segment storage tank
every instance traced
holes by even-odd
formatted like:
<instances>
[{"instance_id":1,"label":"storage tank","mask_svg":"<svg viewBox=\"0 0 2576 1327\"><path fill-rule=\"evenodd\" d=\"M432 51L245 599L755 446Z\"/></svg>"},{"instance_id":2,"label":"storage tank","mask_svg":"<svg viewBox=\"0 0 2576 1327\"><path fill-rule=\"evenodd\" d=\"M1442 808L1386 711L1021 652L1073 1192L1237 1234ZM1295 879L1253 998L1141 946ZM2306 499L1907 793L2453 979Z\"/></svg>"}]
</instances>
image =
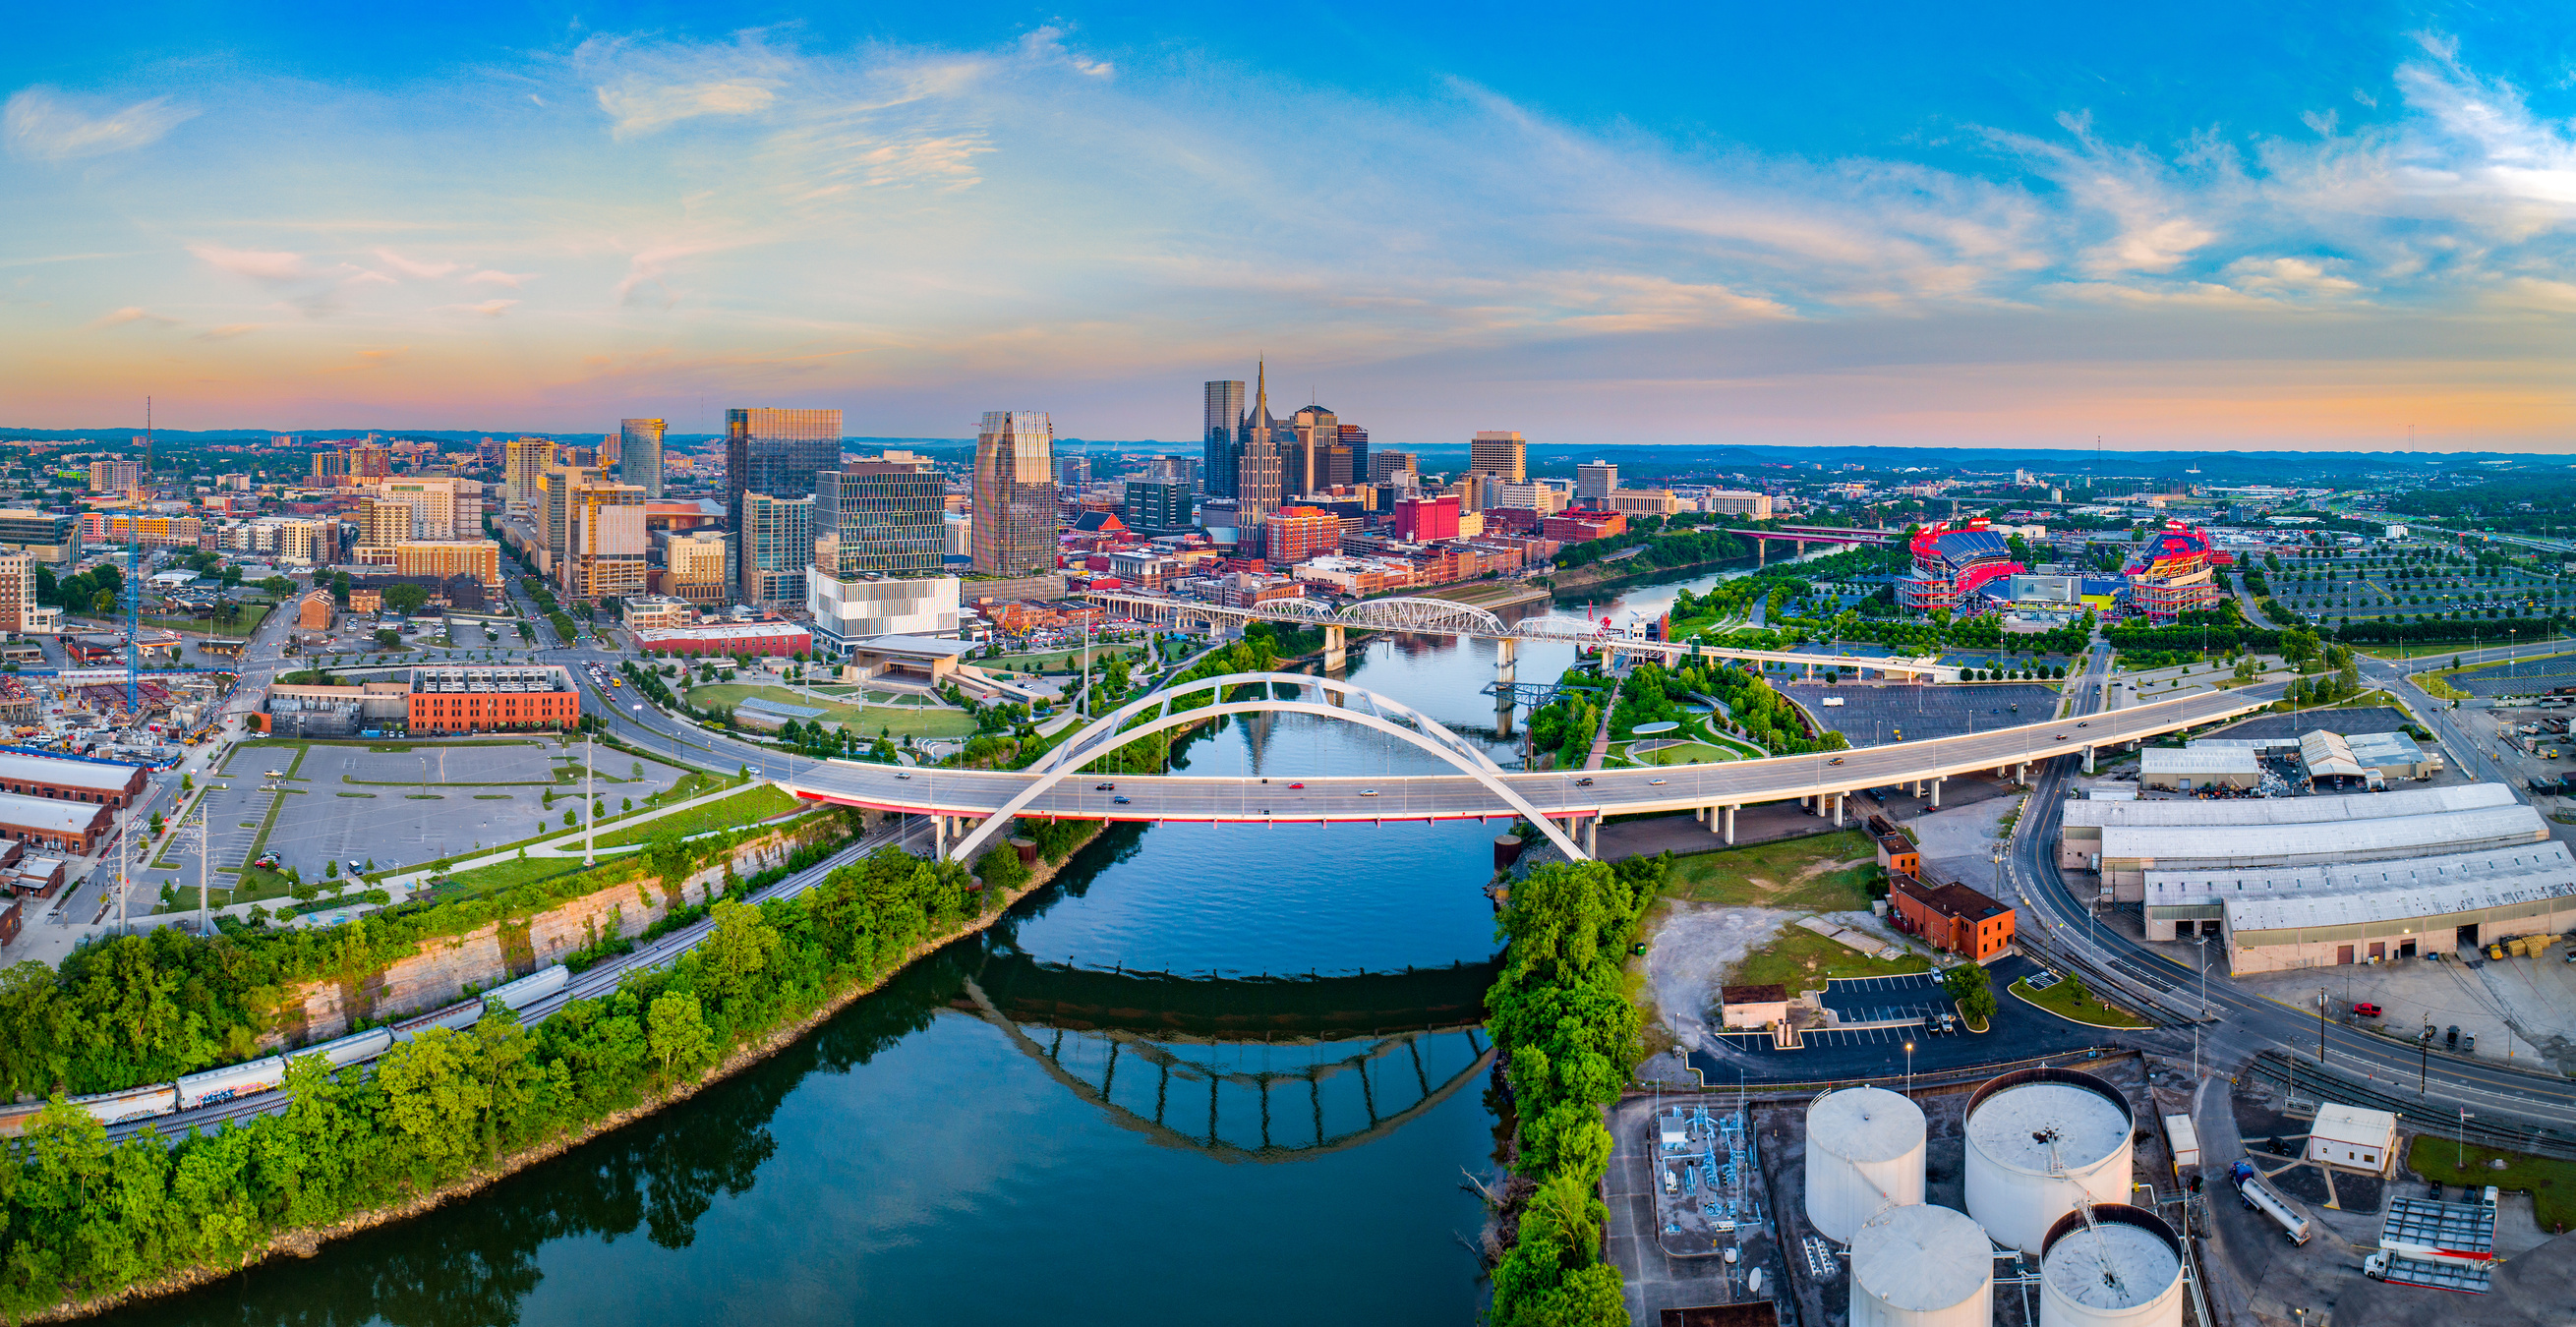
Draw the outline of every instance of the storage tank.
<instances>
[{"instance_id":1,"label":"storage tank","mask_svg":"<svg viewBox=\"0 0 2576 1327\"><path fill-rule=\"evenodd\" d=\"M1989 1327L1993 1320L1993 1254L1985 1232L1967 1215L1945 1207L1918 1204L1890 1208L1871 1217L1852 1235L1849 1327Z\"/></svg>"},{"instance_id":2,"label":"storage tank","mask_svg":"<svg viewBox=\"0 0 2576 1327\"><path fill-rule=\"evenodd\" d=\"M2131 1179L2133 1114L2124 1097L2101 1079L2078 1071L2041 1067L1999 1075L1971 1096L1966 1112L1966 1209L1997 1242L2035 1255L2058 1218L2074 1210L2077 1192L2088 1193L2095 1203L2117 1203L2126 1199Z\"/></svg>"},{"instance_id":3,"label":"storage tank","mask_svg":"<svg viewBox=\"0 0 2576 1327\"><path fill-rule=\"evenodd\" d=\"M1848 1245L1859 1227L1883 1207L1921 1204L1924 1194L1926 1125L1921 1109L1907 1097L1875 1086L1821 1093L1812 1103L1806 1119L1805 1164L1805 1206L1811 1224L1829 1240Z\"/></svg>"},{"instance_id":4,"label":"storage tank","mask_svg":"<svg viewBox=\"0 0 2576 1327\"><path fill-rule=\"evenodd\" d=\"M2040 1327L2181 1327L2183 1294L2181 1246L2171 1226L2151 1211L2121 1204L2096 1204L2089 1229L2080 1211L2060 1218L2050 1230L2043 1249Z\"/></svg>"}]
</instances>

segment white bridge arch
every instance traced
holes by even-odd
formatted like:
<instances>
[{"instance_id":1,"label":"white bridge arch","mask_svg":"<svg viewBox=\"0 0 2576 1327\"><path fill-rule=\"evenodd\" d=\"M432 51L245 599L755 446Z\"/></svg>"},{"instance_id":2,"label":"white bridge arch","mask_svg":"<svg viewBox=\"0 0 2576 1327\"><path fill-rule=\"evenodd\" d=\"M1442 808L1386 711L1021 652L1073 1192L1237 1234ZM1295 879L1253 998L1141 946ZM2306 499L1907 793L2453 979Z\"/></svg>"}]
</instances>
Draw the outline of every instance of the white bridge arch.
<instances>
[{"instance_id":1,"label":"white bridge arch","mask_svg":"<svg viewBox=\"0 0 2576 1327\"><path fill-rule=\"evenodd\" d=\"M1500 777L1501 769L1480 749L1421 712L1343 680L1306 674L1248 672L1203 679L1149 694L1091 722L1053 750L1029 771L1038 776L960 841L950 853L951 860L966 862L1028 805L1093 760L1154 733L1207 719L1246 713L1295 713L1353 723L1390 735L1431 754L1480 783L1543 832L1571 861L1589 860L1573 839ZM1202 692L1213 692L1214 704L1175 710L1175 700ZM1225 689L1259 685L1262 694L1253 699L1226 701ZM1274 693L1281 686L1296 688L1297 699L1279 699ZM1121 727L1151 712L1151 720L1134 728ZM1352 707L1354 701L1367 705L1366 713Z\"/></svg>"}]
</instances>

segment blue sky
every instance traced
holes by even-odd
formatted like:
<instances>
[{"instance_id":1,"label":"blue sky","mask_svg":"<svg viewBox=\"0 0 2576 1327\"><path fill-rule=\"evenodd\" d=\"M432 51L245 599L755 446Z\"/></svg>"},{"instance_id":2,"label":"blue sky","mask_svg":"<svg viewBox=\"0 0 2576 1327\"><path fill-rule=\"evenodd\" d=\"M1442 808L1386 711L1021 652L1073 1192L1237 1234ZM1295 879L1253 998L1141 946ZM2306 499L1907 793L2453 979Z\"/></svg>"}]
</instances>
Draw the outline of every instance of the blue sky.
<instances>
[{"instance_id":1,"label":"blue sky","mask_svg":"<svg viewBox=\"0 0 2576 1327\"><path fill-rule=\"evenodd\" d=\"M563 8L538 3L409 13L279 5L23 14L0 73L0 178L14 204L0 254L0 425L115 426L148 391L176 426L606 429L628 414L711 430L728 404L839 405L855 434L958 436L984 408L1048 409L1072 436L1189 437L1202 378L1244 376L1266 355L1277 400L1323 399L1394 446L1514 427L1545 443L1841 443L2388 448L2562 449L2576 423L2567 366L2576 307L2576 37L2562 8L2180 5L2112 15L2029 6L1696 7L1573 16L1565 8L1135 7L1096 12L941 4L820 15L760 6Z\"/></svg>"}]
</instances>

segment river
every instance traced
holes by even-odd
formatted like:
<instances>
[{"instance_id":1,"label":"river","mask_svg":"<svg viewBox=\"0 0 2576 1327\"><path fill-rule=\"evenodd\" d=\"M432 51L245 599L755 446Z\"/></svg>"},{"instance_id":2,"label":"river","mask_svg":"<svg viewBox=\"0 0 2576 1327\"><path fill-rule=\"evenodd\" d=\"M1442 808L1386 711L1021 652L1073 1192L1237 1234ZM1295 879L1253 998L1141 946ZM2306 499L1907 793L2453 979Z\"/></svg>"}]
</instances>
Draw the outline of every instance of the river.
<instances>
[{"instance_id":1,"label":"river","mask_svg":"<svg viewBox=\"0 0 2576 1327\"><path fill-rule=\"evenodd\" d=\"M1497 949L1484 883L1499 822L1346 826L1114 828L989 932L953 944L779 1054L685 1102L442 1209L108 1318L121 1327L233 1324L841 1324L865 1322L1125 1324L1215 1318L1241 1323L1471 1323L1483 1293L1469 1243L1484 1219L1460 1172L1490 1173L1496 1141L1473 1002ZM1300 716L1246 716L1186 747L1185 767L1203 773L1407 775L1435 770L1433 758L1365 729ZM1374 640L1356 654L1352 677L1516 757L1493 733L1491 642ZM1570 645L1524 645L1519 677L1551 679L1572 659ZM1677 585L1637 588L1594 616L1662 612Z\"/></svg>"}]
</instances>

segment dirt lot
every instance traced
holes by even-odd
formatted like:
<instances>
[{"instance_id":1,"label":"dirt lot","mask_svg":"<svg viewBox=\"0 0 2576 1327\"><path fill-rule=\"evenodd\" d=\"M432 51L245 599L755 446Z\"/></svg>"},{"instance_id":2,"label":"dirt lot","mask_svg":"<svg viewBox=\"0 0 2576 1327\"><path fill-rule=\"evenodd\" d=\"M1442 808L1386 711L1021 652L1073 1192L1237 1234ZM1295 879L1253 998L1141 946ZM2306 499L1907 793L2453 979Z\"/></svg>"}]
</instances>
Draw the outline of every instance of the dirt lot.
<instances>
[{"instance_id":1,"label":"dirt lot","mask_svg":"<svg viewBox=\"0 0 2576 1327\"><path fill-rule=\"evenodd\" d=\"M2313 1011L2320 986L2326 991L2330 1008L2339 1018L2354 1002L2375 1003L2386 1012L2379 1020L2352 1020L2355 1026L2374 1027L2408 1040L2429 1023L2436 1028L2435 1048L2447 1048L2447 1030L2456 1025L2465 1037L2474 1037L2478 1057L2506 1061L2538 1061L2564 1071L2576 1070L2576 966L2564 962L2565 948L2559 945L2538 959L2510 958L2501 961L2441 962L2417 959L2238 977L2241 986L2305 1011Z\"/></svg>"}]
</instances>

